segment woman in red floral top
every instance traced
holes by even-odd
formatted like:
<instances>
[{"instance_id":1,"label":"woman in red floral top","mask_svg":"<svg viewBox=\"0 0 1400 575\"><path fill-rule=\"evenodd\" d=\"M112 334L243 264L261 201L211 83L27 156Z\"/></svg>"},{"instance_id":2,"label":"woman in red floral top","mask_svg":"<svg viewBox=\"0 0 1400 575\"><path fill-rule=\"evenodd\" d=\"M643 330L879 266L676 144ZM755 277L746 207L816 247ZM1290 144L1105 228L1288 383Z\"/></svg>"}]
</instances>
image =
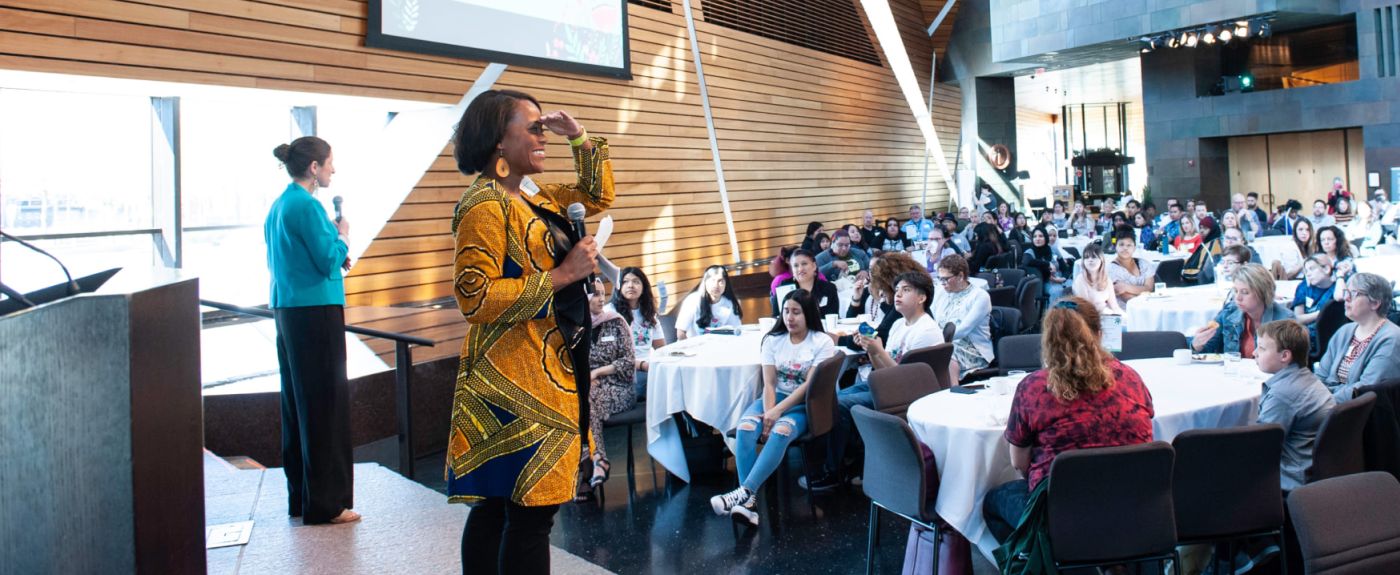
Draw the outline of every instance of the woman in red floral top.
<instances>
[{"instance_id":1,"label":"woman in red floral top","mask_svg":"<svg viewBox=\"0 0 1400 575\"><path fill-rule=\"evenodd\" d=\"M1010 446L1012 464L1028 479L1010 482L992 490L984 501L983 512L989 528L998 541L1004 541L1016 526L1033 490L1046 478L1056 454L1071 450L1147 443L1153 440L1152 418L1154 414L1151 396L1138 373L1106 352L1101 345L1100 316L1093 303L1071 295L1060 300L1045 316L1042 337L1042 357L1044 368L1029 375L1021 381L1015 394L1005 436Z\"/></svg>"}]
</instances>

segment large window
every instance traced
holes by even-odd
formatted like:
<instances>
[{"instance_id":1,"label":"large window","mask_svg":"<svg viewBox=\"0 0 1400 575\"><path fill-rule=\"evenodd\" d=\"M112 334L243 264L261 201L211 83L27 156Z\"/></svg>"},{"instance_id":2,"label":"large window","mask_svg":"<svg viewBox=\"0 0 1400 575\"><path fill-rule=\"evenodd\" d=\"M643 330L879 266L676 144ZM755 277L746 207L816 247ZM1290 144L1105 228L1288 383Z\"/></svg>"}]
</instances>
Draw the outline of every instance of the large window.
<instances>
[{"instance_id":1,"label":"large window","mask_svg":"<svg viewBox=\"0 0 1400 575\"><path fill-rule=\"evenodd\" d=\"M1359 80L1358 48L1356 23L1351 19L1340 23L1276 33L1267 38L1257 38L1224 46L1220 48L1222 83L1211 91L1215 94L1233 91L1257 91L1298 88ZM1239 78L1247 78L1248 82L1244 84L1237 83Z\"/></svg>"}]
</instances>

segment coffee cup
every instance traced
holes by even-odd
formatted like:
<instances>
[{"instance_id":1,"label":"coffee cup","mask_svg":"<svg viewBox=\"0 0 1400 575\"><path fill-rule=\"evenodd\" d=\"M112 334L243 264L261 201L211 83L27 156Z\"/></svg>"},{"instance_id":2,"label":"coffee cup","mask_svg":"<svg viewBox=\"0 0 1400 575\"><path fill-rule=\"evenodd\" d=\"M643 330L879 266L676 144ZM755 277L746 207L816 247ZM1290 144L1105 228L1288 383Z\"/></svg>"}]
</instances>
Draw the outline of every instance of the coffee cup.
<instances>
[{"instance_id":1,"label":"coffee cup","mask_svg":"<svg viewBox=\"0 0 1400 575\"><path fill-rule=\"evenodd\" d=\"M1189 365L1191 362L1191 351L1188 349L1178 349L1173 351L1173 359L1177 365Z\"/></svg>"}]
</instances>

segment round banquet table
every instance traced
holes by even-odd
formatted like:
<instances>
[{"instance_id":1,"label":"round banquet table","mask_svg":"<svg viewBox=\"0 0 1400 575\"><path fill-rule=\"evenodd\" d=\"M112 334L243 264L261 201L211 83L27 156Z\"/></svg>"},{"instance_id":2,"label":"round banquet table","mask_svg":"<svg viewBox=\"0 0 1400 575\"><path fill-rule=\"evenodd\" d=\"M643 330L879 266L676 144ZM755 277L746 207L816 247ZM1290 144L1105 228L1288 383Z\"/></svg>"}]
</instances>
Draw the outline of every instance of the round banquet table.
<instances>
[{"instance_id":1,"label":"round banquet table","mask_svg":"<svg viewBox=\"0 0 1400 575\"><path fill-rule=\"evenodd\" d=\"M1142 295L1129 300L1124 310L1123 325L1125 331L1176 331L1191 337L1199 328L1215 318L1226 302L1226 297L1233 284L1217 284L1171 288L1163 291ZM1300 282L1291 280L1277 282L1276 299L1288 306Z\"/></svg>"},{"instance_id":2,"label":"round banquet table","mask_svg":"<svg viewBox=\"0 0 1400 575\"><path fill-rule=\"evenodd\" d=\"M1400 254L1385 254L1366 255L1355 259L1355 266L1358 271L1379 275L1395 283L1400 287Z\"/></svg>"},{"instance_id":3,"label":"round banquet table","mask_svg":"<svg viewBox=\"0 0 1400 575\"><path fill-rule=\"evenodd\" d=\"M1008 445L1003 436L1013 397L981 390L974 394L935 393L913 402L908 411L908 420L915 434L934 454L940 479L939 491L935 504L937 514L971 541L990 561L997 543L987 528L982 515L982 500L991 489L1022 477L1011 465ZM1176 365L1170 357L1125 362L1139 373L1152 394L1155 414L1153 425L1155 439L1170 442L1177 434L1190 429L1231 427L1251 424L1256 421L1262 381L1267 377L1249 360L1238 363L1239 375L1226 376L1221 364Z\"/></svg>"},{"instance_id":4,"label":"round banquet table","mask_svg":"<svg viewBox=\"0 0 1400 575\"><path fill-rule=\"evenodd\" d=\"M1291 236L1280 235L1257 238L1248 245L1259 255L1261 263L1267 268L1275 261L1281 262L1285 267L1292 268L1297 266L1302 258L1298 249Z\"/></svg>"},{"instance_id":5,"label":"round banquet table","mask_svg":"<svg viewBox=\"0 0 1400 575\"><path fill-rule=\"evenodd\" d=\"M759 392L762 335L756 325L746 325L738 335L706 334L676 342L651 352L646 394L647 448L651 457L680 479L689 482L690 476L679 430L672 414L686 412L694 419L723 432L735 429L742 414ZM838 345L838 352L845 352L848 358L860 355ZM726 437L730 450L734 449L733 441Z\"/></svg>"}]
</instances>

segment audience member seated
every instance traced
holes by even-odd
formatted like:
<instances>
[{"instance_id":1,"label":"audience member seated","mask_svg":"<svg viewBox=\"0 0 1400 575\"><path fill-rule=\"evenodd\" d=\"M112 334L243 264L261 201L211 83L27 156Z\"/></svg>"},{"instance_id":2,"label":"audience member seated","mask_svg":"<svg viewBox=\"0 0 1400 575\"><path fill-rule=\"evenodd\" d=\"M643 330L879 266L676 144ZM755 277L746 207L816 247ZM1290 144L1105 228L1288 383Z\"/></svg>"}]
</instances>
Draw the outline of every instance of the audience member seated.
<instances>
[{"instance_id":1,"label":"audience member seated","mask_svg":"<svg viewBox=\"0 0 1400 575\"><path fill-rule=\"evenodd\" d=\"M1296 261L1278 262L1273 270L1277 279L1298 279L1302 277L1304 263L1307 258L1318 251L1313 224L1307 218L1299 218L1292 224L1292 232L1293 242L1299 256Z\"/></svg>"},{"instance_id":2,"label":"audience member seated","mask_svg":"<svg viewBox=\"0 0 1400 575\"><path fill-rule=\"evenodd\" d=\"M973 240L973 249L972 254L968 261L975 273L989 268L989 260L995 257L1009 252L1010 248L999 227L995 224L981 223L974 227Z\"/></svg>"},{"instance_id":3,"label":"audience member seated","mask_svg":"<svg viewBox=\"0 0 1400 575\"><path fill-rule=\"evenodd\" d=\"M910 219L901 228L907 238L911 241L927 241L929 234L936 224L931 220L924 218L922 208L917 205L911 205L908 212Z\"/></svg>"},{"instance_id":4,"label":"audience member seated","mask_svg":"<svg viewBox=\"0 0 1400 575\"><path fill-rule=\"evenodd\" d=\"M912 245L912 241L900 227L898 221L894 218L890 218L886 220L885 229L885 233L877 249L884 252L899 252L908 250Z\"/></svg>"},{"instance_id":5,"label":"audience member seated","mask_svg":"<svg viewBox=\"0 0 1400 575\"><path fill-rule=\"evenodd\" d=\"M950 366L951 379L958 382L968 373L988 366L995 357L991 340L990 320L991 314L991 302L989 294L969 281L970 269L966 260L959 255L947 256L940 262L935 281L942 289L936 290L932 311L936 325L942 326L951 323L955 324L953 357Z\"/></svg>"},{"instance_id":6,"label":"audience member seated","mask_svg":"<svg viewBox=\"0 0 1400 575\"><path fill-rule=\"evenodd\" d=\"M1347 236L1360 241L1360 249L1364 251L1372 250L1381 243L1384 236L1383 226L1381 225L1375 209L1369 204L1358 204L1356 215L1346 229Z\"/></svg>"},{"instance_id":7,"label":"audience member seated","mask_svg":"<svg viewBox=\"0 0 1400 575\"><path fill-rule=\"evenodd\" d=\"M1014 216L1010 211L1009 205L1005 203L1001 203L997 207L995 216L997 225L1003 233L1009 232L1014 226Z\"/></svg>"},{"instance_id":8,"label":"audience member seated","mask_svg":"<svg viewBox=\"0 0 1400 575\"><path fill-rule=\"evenodd\" d=\"M1277 213L1272 220L1272 228L1280 232L1285 235L1292 235L1297 222L1304 219L1298 214L1302 211L1302 206L1298 201L1290 199L1280 206ZM1262 212L1262 209L1256 207L1256 209Z\"/></svg>"},{"instance_id":9,"label":"audience member seated","mask_svg":"<svg viewBox=\"0 0 1400 575\"><path fill-rule=\"evenodd\" d=\"M745 411L737 427L735 456L739 487L730 492L712 497L710 503L717 516L730 515L736 522L758 525L757 491L782 462L789 444L807 430L807 415L804 400L818 365L837 352L831 338L822 331L822 319L815 296L802 288L786 293L780 319L763 339L761 346L761 366L762 388L759 395Z\"/></svg>"},{"instance_id":10,"label":"audience member seated","mask_svg":"<svg viewBox=\"0 0 1400 575\"><path fill-rule=\"evenodd\" d=\"M1072 294L1091 303L1100 314L1120 315L1123 313L1114 291L1113 284L1107 273L1107 262L1104 257L1103 248L1098 244L1089 244L1084 248L1083 256L1076 265L1072 287Z\"/></svg>"},{"instance_id":11,"label":"audience member seated","mask_svg":"<svg viewBox=\"0 0 1400 575\"><path fill-rule=\"evenodd\" d=\"M1300 324L1306 327L1312 348L1317 350L1317 320L1323 307L1332 302L1336 289L1331 260L1327 255L1320 253L1310 256L1305 264L1305 282L1298 286L1291 304L1295 319Z\"/></svg>"},{"instance_id":12,"label":"audience member seated","mask_svg":"<svg viewBox=\"0 0 1400 575\"><path fill-rule=\"evenodd\" d=\"M867 354L870 364L862 368L856 383L838 392L838 415L832 435L829 440L827 475L810 484L813 491L822 491L835 486L841 479L840 468L844 459L845 449L854 425L850 411L856 404L874 408L873 398L868 381L871 371L898 365L906 352L943 343L942 328L928 312L933 298L934 286L929 274L921 270L903 273L896 278L893 299L894 310L902 317L893 323L887 337L854 335L853 342Z\"/></svg>"},{"instance_id":13,"label":"audience member seated","mask_svg":"<svg viewBox=\"0 0 1400 575\"><path fill-rule=\"evenodd\" d=\"M814 245L814 249L810 250L811 252L815 254L823 252L830 248L832 238L829 234L822 232L815 237Z\"/></svg>"},{"instance_id":14,"label":"audience member seated","mask_svg":"<svg viewBox=\"0 0 1400 575\"><path fill-rule=\"evenodd\" d=\"M1387 319L1393 303L1393 289L1389 280L1375 274L1360 272L1348 280L1342 293L1346 315L1352 322L1344 325L1334 333L1318 365L1318 374L1329 388L1338 402L1351 400L1355 389L1400 378L1400 328Z\"/></svg>"},{"instance_id":15,"label":"audience member seated","mask_svg":"<svg viewBox=\"0 0 1400 575\"><path fill-rule=\"evenodd\" d=\"M1096 228L1094 222L1089 218L1084 206L1081 202L1077 201L1073 203L1073 210L1067 224L1069 229L1074 236L1091 237Z\"/></svg>"},{"instance_id":16,"label":"audience member seated","mask_svg":"<svg viewBox=\"0 0 1400 575\"><path fill-rule=\"evenodd\" d=\"M592 459L592 476L585 482L581 481L576 499L586 498L587 493L600 487L610 476L610 463L606 454L603 430L604 423L612 416L633 408L637 402L634 383L635 359L630 328L623 316L606 305L605 287L601 279L595 278L593 295L588 299L592 318L591 342L589 356L591 385L588 393L590 425L593 441L587 442L591 449Z\"/></svg>"},{"instance_id":17,"label":"audience member seated","mask_svg":"<svg viewBox=\"0 0 1400 575\"><path fill-rule=\"evenodd\" d=\"M1179 205L1169 205L1168 210L1168 219L1162 227L1161 239L1169 245L1173 245L1177 237L1181 235L1181 220L1186 219Z\"/></svg>"},{"instance_id":18,"label":"audience member seated","mask_svg":"<svg viewBox=\"0 0 1400 575\"><path fill-rule=\"evenodd\" d=\"M1227 228L1223 229L1222 233L1219 239L1220 251L1215 257L1213 261L1207 261L1208 265L1203 265L1198 278L1198 283L1203 285L1227 280L1221 280L1218 271L1222 264L1225 252L1233 246L1242 247L1245 260L1235 262L1235 266L1245 263L1262 263L1257 252L1247 246L1244 234L1240 228Z\"/></svg>"},{"instance_id":19,"label":"audience member seated","mask_svg":"<svg viewBox=\"0 0 1400 575\"><path fill-rule=\"evenodd\" d=\"M1226 301L1233 299L1233 284L1235 272L1243 265L1251 263L1247 258L1252 254L1249 249L1242 245L1226 246L1216 265L1210 271L1213 277L1212 282L1228 286L1228 293L1226 297Z\"/></svg>"},{"instance_id":20,"label":"audience member seated","mask_svg":"<svg viewBox=\"0 0 1400 575\"><path fill-rule=\"evenodd\" d=\"M863 270L869 270L869 256L865 251L853 246L849 234L842 233L837 235L831 243L830 248L817 255L816 263L823 276L833 281L849 275L853 276Z\"/></svg>"},{"instance_id":21,"label":"audience member seated","mask_svg":"<svg viewBox=\"0 0 1400 575\"><path fill-rule=\"evenodd\" d=\"M1335 218L1328 213L1328 204L1323 200L1319 199L1314 201L1312 214L1308 219L1314 228L1318 229L1336 224Z\"/></svg>"},{"instance_id":22,"label":"audience member seated","mask_svg":"<svg viewBox=\"0 0 1400 575\"><path fill-rule=\"evenodd\" d=\"M1353 220L1356 214L1353 207L1350 197L1340 197L1336 199L1335 209L1332 214L1336 226L1346 226Z\"/></svg>"},{"instance_id":23,"label":"audience member seated","mask_svg":"<svg viewBox=\"0 0 1400 575\"><path fill-rule=\"evenodd\" d=\"M1197 231L1195 220L1189 217L1182 217L1178 222L1180 232L1171 242L1173 249L1178 252L1185 253L1192 253L1203 243L1204 239Z\"/></svg>"},{"instance_id":24,"label":"audience member seated","mask_svg":"<svg viewBox=\"0 0 1400 575\"><path fill-rule=\"evenodd\" d=\"M1156 235L1152 226L1150 219L1145 212L1140 212L1133 216L1132 226L1137 243L1147 249L1151 249L1156 240Z\"/></svg>"},{"instance_id":25,"label":"audience member seated","mask_svg":"<svg viewBox=\"0 0 1400 575\"><path fill-rule=\"evenodd\" d=\"M1051 221L1053 225L1060 229L1068 229L1069 218L1065 211L1065 204L1061 201L1057 200L1053 202Z\"/></svg>"},{"instance_id":26,"label":"audience member seated","mask_svg":"<svg viewBox=\"0 0 1400 575\"><path fill-rule=\"evenodd\" d=\"M1113 283L1114 291L1118 299L1119 308L1124 308L1129 300L1140 295L1154 291L1156 266L1149 261L1135 258L1136 241L1131 232L1117 232L1113 237L1116 257L1107 264L1108 274Z\"/></svg>"},{"instance_id":27,"label":"audience member seated","mask_svg":"<svg viewBox=\"0 0 1400 575\"><path fill-rule=\"evenodd\" d=\"M1065 276L1063 270L1069 267L1067 261L1058 256L1051 247L1048 231L1043 227L1036 227L1031 234L1031 241L1024 253L1021 262L1021 267L1028 267L1039 271L1043 280L1042 285L1042 294L1051 302L1057 300L1064 291L1068 280Z\"/></svg>"},{"instance_id":28,"label":"audience member seated","mask_svg":"<svg viewBox=\"0 0 1400 575\"><path fill-rule=\"evenodd\" d=\"M1026 218L1024 214L1018 212L1013 215L1013 224L1012 228L1007 234L1008 240L1024 248L1031 244L1030 231Z\"/></svg>"},{"instance_id":29,"label":"audience member seated","mask_svg":"<svg viewBox=\"0 0 1400 575\"><path fill-rule=\"evenodd\" d=\"M885 234L884 229L878 223L872 210L868 209L863 212L861 228L859 228L862 239L859 246L868 251L875 250L880 248Z\"/></svg>"},{"instance_id":30,"label":"audience member seated","mask_svg":"<svg viewBox=\"0 0 1400 575\"><path fill-rule=\"evenodd\" d=\"M852 318L868 313L871 317L871 324L875 326L880 337L886 339L893 322L901 317L893 305L894 281L903 274L923 270L922 266L907 253L895 252L880 256L873 261L869 276L869 293L868 298L857 281L858 288L853 294L852 300L845 317ZM860 349L849 336L842 337L839 343L851 349ZM861 361L868 361L867 357Z\"/></svg>"},{"instance_id":31,"label":"audience member seated","mask_svg":"<svg viewBox=\"0 0 1400 575\"><path fill-rule=\"evenodd\" d=\"M650 350L666 345L665 337L659 322L658 310L649 279L641 269L636 267L622 268L620 284L613 292L610 308L626 319L630 329L630 339L633 349L635 373L634 378L636 398L645 399Z\"/></svg>"},{"instance_id":32,"label":"audience member seated","mask_svg":"<svg viewBox=\"0 0 1400 575\"><path fill-rule=\"evenodd\" d=\"M779 248L778 254L770 261L769 275L774 279L770 282L770 297L774 294L778 286L792 277L791 269L789 262L791 255L795 248L785 247ZM827 278L818 271L818 277L825 280Z\"/></svg>"},{"instance_id":33,"label":"audience member seated","mask_svg":"<svg viewBox=\"0 0 1400 575\"><path fill-rule=\"evenodd\" d=\"M863 245L863 237L860 232L860 228L855 224L845 224L842 228L843 233L837 235L844 235L850 239L852 247L863 250L863 251L868 249Z\"/></svg>"},{"instance_id":34,"label":"audience member seated","mask_svg":"<svg viewBox=\"0 0 1400 575\"><path fill-rule=\"evenodd\" d=\"M1306 330L1294 320L1280 320L1261 325L1255 356L1256 363L1261 371L1272 376L1263 384L1257 422L1263 424L1280 424L1285 432L1280 469L1281 488L1290 491L1304 484L1304 472L1311 466L1314 443L1320 427L1335 405L1332 395L1319 378L1308 369L1309 339Z\"/></svg>"},{"instance_id":35,"label":"audience member seated","mask_svg":"<svg viewBox=\"0 0 1400 575\"><path fill-rule=\"evenodd\" d=\"M789 259L789 263L793 276L778 286L770 299L772 314L776 318L780 312L779 302L785 299L786 293L795 289L804 289L813 295L822 314L827 315L839 314L840 308L837 289L831 282L819 277L815 257L813 253L803 249L799 249L794 251Z\"/></svg>"},{"instance_id":36,"label":"audience member seated","mask_svg":"<svg viewBox=\"0 0 1400 575\"><path fill-rule=\"evenodd\" d=\"M960 220L950 217L945 216L942 221L942 228L947 239L959 254L968 254L971 250L971 245L960 231Z\"/></svg>"},{"instance_id":37,"label":"audience member seated","mask_svg":"<svg viewBox=\"0 0 1400 575\"><path fill-rule=\"evenodd\" d=\"M1266 323L1283 319L1293 319L1293 312L1274 300L1276 285L1271 274L1260 265L1248 264L1239 268L1234 275L1234 299L1226 303L1215 319L1199 330L1193 339L1192 346L1195 351L1207 353L1238 353L1244 358L1254 358L1259 328Z\"/></svg>"},{"instance_id":38,"label":"audience member seated","mask_svg":"<svg viewBox=\"0 0 1400 575\"><path fill-rule=\"evenodd\" d=\"M817 241L818 234L824 233L824 223L813 221L808 224L806 233L800 247L806 249L815 253L819 251Z\"/></svg>"},{"instance_id":39,"label":"audience member seated","mask_svg":"<svg viewBox=\"0 0 1400 575\"><path fill-rule=\"evenodd\" d=\"M1348 241L1344 232L1338 226L1328 226L1317 229L1317 253L1327 255L1331 260L1333 272L1337 280L1345 282L1356 271L1352 255L1352 246Z\"/></svg>"},{"instance_id":40,"label":"audience member seated","mask_svg":"<svg viewBox=\"0 0 1400 575\"><path fill-rule=\"evenodd\" d=\"M711 329L726 327L737 329L742 326L742 309L728 282L727 271L724 266L714 265L706 268L699 286L680 303L675 327L677 339L683 339L695 335L700 335Z\"/></svg>"},{"instance_id":41,"label":"audience member seated","mask_svg":"<svg viewBox=\"0 0 1400 575\"><path fill-rule=\"evenodd\" d=\"M1045 316L1041 343L1043 368L1025 377L1017 386L1005 434L1014 467L1026 478L997 486L984 497L983 514L990 532L1000 542L1006 542L1027 509L1033 506L1043 510L1044 484L1056 455L1076 449L1142 444L1153 440L1153 399L1138 373L1104 350L1100 334L1100 317L1093 304L1071 295L1052 306ZM1043 521L1044 516L1025 518L1029 521Z\"/></svg>"},{"instance_id":42,"label":"audience member seated","mask_svg":"<svg viewBox=\"0 0 1400 575\"><path fill-rule=\"evenodd\" d=\"M930 242L926 252L925 262L926 270L930 274L934 272L942 258L951 255L959 255L963 253L949 237L942 226L935 228L930 236Z\"/></svg>"},{"instance_id":43,"label":"audience member seated","mask_svg":"<svg viewBox=\"0 0 1400 575\"><path fill-rule=\"evenodd\" d=\"M1073 262L1076 258L1075 256L1064 249L1060 243L1058 234L1060 229L1053 225L1048 224L1044 225L1050 244L1053 253L1066 262Z\"/></svg>"}]
</instances>

